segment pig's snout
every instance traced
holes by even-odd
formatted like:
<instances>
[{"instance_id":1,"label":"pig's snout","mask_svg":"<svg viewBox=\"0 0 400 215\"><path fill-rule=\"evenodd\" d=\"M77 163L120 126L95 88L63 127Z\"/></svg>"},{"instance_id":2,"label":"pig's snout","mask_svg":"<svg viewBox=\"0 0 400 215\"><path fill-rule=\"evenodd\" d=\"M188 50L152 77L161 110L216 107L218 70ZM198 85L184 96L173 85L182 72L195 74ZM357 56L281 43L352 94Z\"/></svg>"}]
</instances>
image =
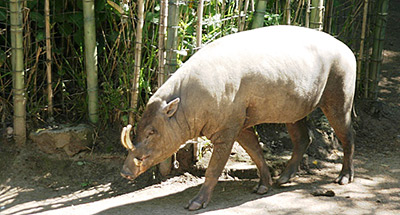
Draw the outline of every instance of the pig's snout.
<instances>
[{"instance_id":1,"label":"pig's snout","mask_svg":"<svg viewBox=\"0 0 400 215\"><path fill-rule=\"evenodd\" d=\"M126 178L127 179L132 180L136 177L134 177L132 172L125 166L124 165L120 173L122 177Z\"/></svg>"}]
</instances>

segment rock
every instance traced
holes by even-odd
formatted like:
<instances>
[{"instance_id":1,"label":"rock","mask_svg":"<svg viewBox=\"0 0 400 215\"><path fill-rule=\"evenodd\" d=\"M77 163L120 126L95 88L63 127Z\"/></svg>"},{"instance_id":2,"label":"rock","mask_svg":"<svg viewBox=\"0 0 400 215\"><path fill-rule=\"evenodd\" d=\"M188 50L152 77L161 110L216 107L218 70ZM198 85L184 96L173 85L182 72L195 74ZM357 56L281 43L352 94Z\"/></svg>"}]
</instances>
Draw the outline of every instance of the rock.
<instances>
[{"instance_id":1,"label":"rock","mask_svg":"<svg viewBox=\"0 0 400 215\"><path fill-rule=\"evenodd\" d=\"M29 137L32 141L36 143L39 148L43 151L50 154L59 153L63 151L69 156L72 156L76 154L81 151L89 148L93 141L93 129L87 125L81 124L74 127L64 127L60 126L59 128L51 129L40 129L34 132L30 133Z\"/></svg>"},{"instance_id":2,"label":"rock","mask_svg":"<svg viewBox=\"0 0 400 215\"><path fill-rule=\"evenodd\" d=\"M333 197L335 196L335 192L332 190L321 189L317 189L312 192L310 193L314 196L322 196Z\"/></svg>"}]
</instances>

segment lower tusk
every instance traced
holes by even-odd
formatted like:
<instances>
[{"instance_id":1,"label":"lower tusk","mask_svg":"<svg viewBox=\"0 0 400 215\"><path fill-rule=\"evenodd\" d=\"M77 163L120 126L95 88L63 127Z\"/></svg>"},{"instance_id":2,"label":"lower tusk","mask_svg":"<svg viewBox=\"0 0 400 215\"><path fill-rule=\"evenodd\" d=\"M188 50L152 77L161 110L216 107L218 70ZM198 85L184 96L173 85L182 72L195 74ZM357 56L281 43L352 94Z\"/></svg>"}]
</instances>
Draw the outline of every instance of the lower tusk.
<instances>
[{"instance_id":1,"label":"lower tusk","mask_svg":"<svg viewBox=\"0 0 400 215\"><path fill-rule=\"evenodd\" d=\"M137 166L141 166L142 165L142 161L136 158L133 159L135 165Z\"/></svg>"}]
</instances>

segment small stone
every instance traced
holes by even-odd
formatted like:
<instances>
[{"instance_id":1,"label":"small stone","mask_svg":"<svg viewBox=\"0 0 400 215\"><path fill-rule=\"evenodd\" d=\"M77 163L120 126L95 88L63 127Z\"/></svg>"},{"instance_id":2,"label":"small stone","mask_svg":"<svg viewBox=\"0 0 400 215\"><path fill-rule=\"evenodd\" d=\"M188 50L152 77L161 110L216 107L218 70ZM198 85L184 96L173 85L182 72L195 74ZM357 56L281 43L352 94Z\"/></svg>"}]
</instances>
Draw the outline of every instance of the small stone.
<instances>
[{"instance_id":1,"label":"small stone","mask_svg":"<svg viewBox=\"0 0 400 215\"><path fill-rule=\"evenodd\" d=\"M332 190L320 189L316 189L318 190L314 190L311 194L314 196L322 196L333 197L335 196L335 192Z\"/></svg>"}]
</instances>

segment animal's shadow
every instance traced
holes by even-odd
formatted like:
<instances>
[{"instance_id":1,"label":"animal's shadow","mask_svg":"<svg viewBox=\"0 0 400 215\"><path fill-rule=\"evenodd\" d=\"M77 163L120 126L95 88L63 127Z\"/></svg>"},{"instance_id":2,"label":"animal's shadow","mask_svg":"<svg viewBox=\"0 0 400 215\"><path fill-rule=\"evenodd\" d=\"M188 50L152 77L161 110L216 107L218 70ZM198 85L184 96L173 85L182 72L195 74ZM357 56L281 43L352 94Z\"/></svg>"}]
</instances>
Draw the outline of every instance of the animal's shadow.
<instances>
[{"instance_id":1,"label":"animal's shadow","mask_svg":"<svg viewBox=\"0 0 400 215\"><path fill-rule=\"evenodd\" d=\"M174 211L174 214L199 214L207 212L216 211L228 208L239 206L252 201L263 198L267 198L278 194L296 190L309 194L313 188L322 186L328 183L332 183L329 181L321 181L320 183L302 184L298 184L281 187L272 187L268 193L263 195L252 193L252 188L258 183L253 181L220 181L217 185L213 193L212 199L206 208L201 209L197 211L189 211L184 208L188 201L196 195L199 190L201 185L188 188L182 191L165 196L123 205L105 210L98 213L98 215L109 214L163 214L169 211Z\"/></svg>"}]
</instances>

